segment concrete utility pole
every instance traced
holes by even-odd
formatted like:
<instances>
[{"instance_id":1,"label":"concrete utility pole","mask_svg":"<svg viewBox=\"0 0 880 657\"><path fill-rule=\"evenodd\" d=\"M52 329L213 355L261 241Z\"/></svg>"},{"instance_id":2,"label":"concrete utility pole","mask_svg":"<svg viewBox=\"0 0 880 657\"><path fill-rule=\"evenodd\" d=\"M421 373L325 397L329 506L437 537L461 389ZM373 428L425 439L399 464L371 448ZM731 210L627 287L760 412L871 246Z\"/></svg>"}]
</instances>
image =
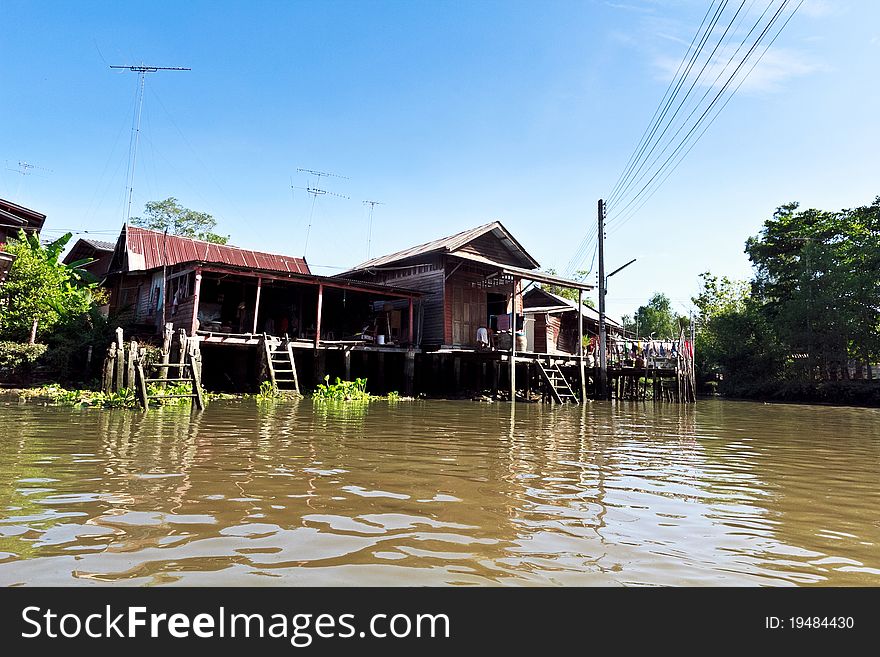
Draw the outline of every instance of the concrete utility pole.
<instances>
[{"instance_id":1,"label":"concrete utility pole","mask_svg":"<svg viewBox=\"0 0 880 657\"><path fill-rule=\"evenodd\" d=\"M604 200L599 199L598 204L598 250L599 304L599 367L598 396L603 399L607 397L607 366L605 301L606 287L604 253L604 241L605 207Z\"/></svg>"}]
</instances>

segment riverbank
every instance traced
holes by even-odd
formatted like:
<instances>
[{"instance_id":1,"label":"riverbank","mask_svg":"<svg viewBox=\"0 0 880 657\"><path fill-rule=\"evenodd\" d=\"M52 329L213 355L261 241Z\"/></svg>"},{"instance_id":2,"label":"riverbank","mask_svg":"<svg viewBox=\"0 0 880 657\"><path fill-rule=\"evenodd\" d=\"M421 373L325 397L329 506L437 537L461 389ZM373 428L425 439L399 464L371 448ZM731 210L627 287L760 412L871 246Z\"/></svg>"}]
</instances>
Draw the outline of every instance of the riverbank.
<instances>
[{"instance_id":1,"label":"riverbank","mask_svg":"<svg viewBox=\"0 0 880 657\"><path fill-rule=\"evenodd\" d=\"M755 401L869 407L880 407L880 380L856 380L828 381L812 383L780 380L743 385L727 386L721 394L722 398Z\"/></svg>"}]
</instances>

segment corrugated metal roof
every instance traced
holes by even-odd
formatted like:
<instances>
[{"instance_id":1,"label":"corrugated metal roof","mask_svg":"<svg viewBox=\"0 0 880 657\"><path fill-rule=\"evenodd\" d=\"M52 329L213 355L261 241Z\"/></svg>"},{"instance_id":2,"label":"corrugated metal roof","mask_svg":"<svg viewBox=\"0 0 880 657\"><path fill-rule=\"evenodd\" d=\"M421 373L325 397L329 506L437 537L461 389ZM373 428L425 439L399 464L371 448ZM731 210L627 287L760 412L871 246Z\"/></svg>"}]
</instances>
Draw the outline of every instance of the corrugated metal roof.
<instances>
[{"instance_id":1,"label":"corrugated metal roof","mask_svg":"<svg viewBox=\"0 0 880 657\"><path fill-rule=\"evenodd\" d=\"M189 262L200 262L231 265L237 267L267 271L304 274L311 274L305 259L295 257L249 250L230 245L221 245L195 239L172 235L137 227L129 226L120 237L126 239L129 271L142 271Z\"/></svg>"},{"instance_id":2,"label":"corrugated metal roof","mask_svg":"<svg viewBox=\"0 0 880 657\"><path fill-rule=\"evenodd\" d=\"M115 247L115 243L99 240L90 239L86 238L81 238L79 241L85 245L93 248L97 250L106 251L113 251Z\"/></svg>"},{"instance_id":3,"label":"corrugated metal roof","mask_svg":"<svg viewBox=\"0 0 880 657\"><path fill-rule=\"evenodd\" d=\"M499 221L494 221L489 223L442 238L418 245L390 254L374 258L354 267L351 271L356 271L378 267L410 258L437 252L453 252L486 233L493 232L513 252L519 252L524 259L537 267L538 263L525 250ZM342 276L349 272L344 272Z\"/></svg>"}]
</instances>

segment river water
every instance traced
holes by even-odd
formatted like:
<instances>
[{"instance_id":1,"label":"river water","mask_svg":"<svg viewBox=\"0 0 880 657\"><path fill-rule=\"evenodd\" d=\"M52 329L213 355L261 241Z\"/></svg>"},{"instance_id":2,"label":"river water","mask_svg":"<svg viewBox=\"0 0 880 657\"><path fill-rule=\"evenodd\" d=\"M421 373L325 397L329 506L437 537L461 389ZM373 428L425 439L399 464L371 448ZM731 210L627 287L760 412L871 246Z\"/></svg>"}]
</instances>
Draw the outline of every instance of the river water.
<instances>
[{"instance_id":1,"label":"river water","mask_svg":"<svg viewBox=\"0 0 880 657\"><path fill-rule=\"evenodd\" d=\"M880 585L880 410L703 400L694 406L592 402L584 407L432 401L327 406L307 400L260 405L253 400L212 402L204 412L191 414L188 407L166 407L149 411L79 409L22 404L8 397L0 402L0 585L170 584L232 585Z\"/></svg>"}]
</instances>

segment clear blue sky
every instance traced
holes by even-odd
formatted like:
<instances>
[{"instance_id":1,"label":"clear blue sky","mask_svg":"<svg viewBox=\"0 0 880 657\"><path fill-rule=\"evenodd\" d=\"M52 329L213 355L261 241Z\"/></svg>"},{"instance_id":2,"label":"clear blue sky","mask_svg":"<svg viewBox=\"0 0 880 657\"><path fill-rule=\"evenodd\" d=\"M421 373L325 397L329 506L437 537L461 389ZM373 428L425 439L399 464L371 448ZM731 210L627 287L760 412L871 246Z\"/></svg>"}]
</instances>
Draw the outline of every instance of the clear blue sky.
<instances>
[{"instance_id":1,"label":"clear blue sky","mask_svg":"<svg viewBox=\"0 0 880 657\"><path fill-rule=\"evenodd\" d=\"M647 124L708 5L708 0L636 0L561 2L378 2L46 2L0 0L0 90L0 195L48 214L47 229L113 231L100 237L113 241L123 221L126 165L137 75L109 70L108 63L192 67L192 71L148 75L134 195L135 216L146 201L175 196L186 206L212 213L235 245L301 255L312 200L300 189L310 182L298 167L334 172L349 179L323 179L320 186L351 198L321 197L316 204L307 258L318 273L333 273L366 259L367 212L361 200L377 199L372 248L373 256L499 218L544 266L563 270L581 239L595 227L596 200L608 194ZM703 270L745 278L750 270L742 244L780 204L797 199L805 206L834 209L868 203L879 193L880 3L867 0L807 0L779 40L684 162L634 218L610 235L607 247L609 269L637 256L639 262L610 280L609 311L618 317L663 290L683 312ZM25 177L16 172L21 160L36 167Z\"/></svg>"}]
</instances>

